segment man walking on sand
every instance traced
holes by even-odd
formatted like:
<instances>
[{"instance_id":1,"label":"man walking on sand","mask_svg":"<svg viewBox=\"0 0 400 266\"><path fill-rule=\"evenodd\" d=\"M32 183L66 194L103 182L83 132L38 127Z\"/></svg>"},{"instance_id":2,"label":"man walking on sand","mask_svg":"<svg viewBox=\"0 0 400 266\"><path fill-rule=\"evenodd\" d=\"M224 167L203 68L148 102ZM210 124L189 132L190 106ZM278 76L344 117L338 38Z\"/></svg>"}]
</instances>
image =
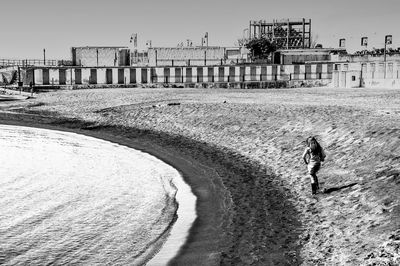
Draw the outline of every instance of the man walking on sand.
<instances>
[{"instance_id":1,"label":"man walking on sand","mask_svg":"<svg viewBox=\"0 0 400 266\"><path fill-rule=\"evenodd\" d=\"M318 179L316 174L319 170L321 166L321 162L323 162L324 161L326 156L324 151L320 145L315 138L316 137L310 137L306 139L307 146L303 154L303 159L305 163L306 165L307 163L308 172L310 176L312 192L312 194L316 194L318 189L319 189L319 184Z\"/></svg>"}]
</instances>

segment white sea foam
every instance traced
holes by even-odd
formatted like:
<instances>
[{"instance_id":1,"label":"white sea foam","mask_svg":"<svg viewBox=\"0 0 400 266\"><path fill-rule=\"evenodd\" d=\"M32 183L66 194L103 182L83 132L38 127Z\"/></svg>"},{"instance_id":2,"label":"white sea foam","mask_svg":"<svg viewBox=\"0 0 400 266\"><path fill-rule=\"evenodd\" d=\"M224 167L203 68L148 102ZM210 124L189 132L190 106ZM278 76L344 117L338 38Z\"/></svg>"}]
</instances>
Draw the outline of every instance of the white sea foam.
<instances>
[{"instance_id":1,"label":"white sea foam","mask_svg":"<svg viewBox=\"0 0 400 266\"><path fill-rule=\"evenodd\" d=\"M185 237L194 218L194 197L175 169L154 157L142 152L109 142L73 133L32 128L0 125L0 207L0 264L13 265L38 264L80 264L91 265L96 264L131 265L141 261L146 252L168 228L176 212L175 193L180 206L178 212L183 211L171 233L171 238L167 242L168 250L167 255L161 251L161 259L155 261L169 260L177 252Z\"/></svg>"}]
</instances>

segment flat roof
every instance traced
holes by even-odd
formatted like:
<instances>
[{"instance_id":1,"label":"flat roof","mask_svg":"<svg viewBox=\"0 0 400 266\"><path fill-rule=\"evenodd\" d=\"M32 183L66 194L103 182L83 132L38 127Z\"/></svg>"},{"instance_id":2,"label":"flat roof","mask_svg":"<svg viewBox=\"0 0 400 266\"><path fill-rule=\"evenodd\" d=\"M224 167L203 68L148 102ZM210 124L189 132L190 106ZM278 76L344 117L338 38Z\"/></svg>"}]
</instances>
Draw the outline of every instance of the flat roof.
<instances>
[{"instance_id":1,"label":"flat roof","mask_svg":"<svg viewBox=\"0 0 400 266\"><path fill-rule=\"evenodd\" d=\"M115 48L113 49L120 48L124 48L128 49L128 47L126 46L74 46L71 48L81 48L79 49L86 48L88 49L93 48Z\"/></svg>"}]
</instances>

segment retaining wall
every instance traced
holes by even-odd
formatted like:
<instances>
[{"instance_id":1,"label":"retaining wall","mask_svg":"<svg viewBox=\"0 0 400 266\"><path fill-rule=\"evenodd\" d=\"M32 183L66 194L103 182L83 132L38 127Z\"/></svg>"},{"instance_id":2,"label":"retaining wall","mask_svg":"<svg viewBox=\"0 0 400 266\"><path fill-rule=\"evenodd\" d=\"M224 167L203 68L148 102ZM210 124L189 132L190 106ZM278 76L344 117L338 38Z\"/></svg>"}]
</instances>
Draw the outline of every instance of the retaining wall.
<instances>
[{"instance_id":1,"label":"retaining wall","mask_svg":"<svg viewBox=\"0 0 400 266\"><path fill-rule=\"evenodd\" d=\"M149 84L170 84L183 83L187 84L196 83L228 83L261 82L296 81L309 80L325 80L330 81L332 77L333 64L307 64L305 65L239 65L209 66L179 67L37 67L25 69L26 73L24 83L29 85L32 81L33 86L55 86L88 85L110 85Z\"/></svg>"}]
</instances>

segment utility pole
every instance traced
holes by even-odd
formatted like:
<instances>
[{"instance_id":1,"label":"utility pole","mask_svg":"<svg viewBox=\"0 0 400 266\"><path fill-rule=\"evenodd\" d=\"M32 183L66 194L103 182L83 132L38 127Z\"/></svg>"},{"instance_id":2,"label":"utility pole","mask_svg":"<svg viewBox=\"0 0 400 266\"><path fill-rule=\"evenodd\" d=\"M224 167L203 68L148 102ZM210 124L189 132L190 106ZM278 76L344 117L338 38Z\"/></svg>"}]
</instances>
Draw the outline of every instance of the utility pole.
<instances>
[{"instance_id":1,"label":"utility pole","mask_svg":"<svg viewBox=\"0 0 400 266\"><path fill-rule=\"evenodd\" d=\"M387 44L392 44L392 35L386 35L385 37L384 52L384 78L386 78L386 52Z\"/></svg>"}]
</instances>

